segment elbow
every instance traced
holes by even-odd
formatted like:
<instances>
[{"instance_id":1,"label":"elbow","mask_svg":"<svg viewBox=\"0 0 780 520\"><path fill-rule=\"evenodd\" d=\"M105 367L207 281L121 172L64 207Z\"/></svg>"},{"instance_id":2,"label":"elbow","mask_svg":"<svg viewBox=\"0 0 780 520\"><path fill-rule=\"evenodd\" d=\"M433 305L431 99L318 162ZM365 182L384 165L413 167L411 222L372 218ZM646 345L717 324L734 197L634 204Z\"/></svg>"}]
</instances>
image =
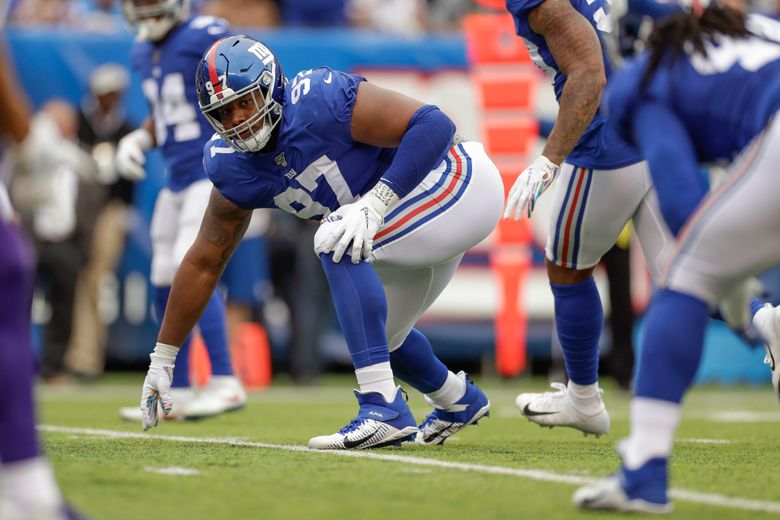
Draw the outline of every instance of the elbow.
<instances>
[{"instance_id":1,"label":"elbow","mask_svg":"<svg viewBox=\"0 0 780 520\"><path fill-rule=\"evenodd\" d=\"M576 91L582 93L587 93L591 98L600 99L607 82L604 67L585 66L573 72L567 76L567 83L576 86Z\"/></svg>"}]
</instances>

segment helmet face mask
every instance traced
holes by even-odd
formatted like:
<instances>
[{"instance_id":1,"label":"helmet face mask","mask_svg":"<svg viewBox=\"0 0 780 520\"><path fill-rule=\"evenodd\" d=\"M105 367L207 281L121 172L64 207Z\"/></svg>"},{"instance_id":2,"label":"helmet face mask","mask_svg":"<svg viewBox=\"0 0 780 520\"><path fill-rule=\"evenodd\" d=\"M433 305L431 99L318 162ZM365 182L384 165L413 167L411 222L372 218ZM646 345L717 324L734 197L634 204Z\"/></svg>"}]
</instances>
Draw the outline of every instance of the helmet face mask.
<instances>
[{"instance_id":1,"label":"helmet face mask","mask_svg":"<svg viewBox=\"0 0 780 520\"><path fill-rule=\"evenodd\" d=\"M186 18L189 12L189 0L122 0L122 10L127 22L137 30L138 37L143 40L158 41L165 37L168 33L177 23Z\"/></svg>"},{"instance_id":2,"label":"helmet face mask","mask_svg":"<svg viewBox=\"0 0 780 520\"><path fill-rule=\"evenodd\" d=\"M238 152L261 152L270 142L274 129L280 124L286 82L280 66L274 55L262 44L244 35L228 37L216 42L205 54L198 67L196 78L199 106L206 119L225 142Z\"/></svg>"},{"instance_id":3,"label":"helmet face mask","mask_svg":"<svg viewBox=\"0 0 780 520\"><path fill-rule=\"evenodd\" d=\"M225 102L216 103L215 107L203 113L222 139L239 152L255 152L260 151L269 143L273 130L281 119L270 117L281 113L281 107L272 100L266 100L260 88L255 87L240 95L236 94L226 98Z\"/></svg>"}]
</instances>

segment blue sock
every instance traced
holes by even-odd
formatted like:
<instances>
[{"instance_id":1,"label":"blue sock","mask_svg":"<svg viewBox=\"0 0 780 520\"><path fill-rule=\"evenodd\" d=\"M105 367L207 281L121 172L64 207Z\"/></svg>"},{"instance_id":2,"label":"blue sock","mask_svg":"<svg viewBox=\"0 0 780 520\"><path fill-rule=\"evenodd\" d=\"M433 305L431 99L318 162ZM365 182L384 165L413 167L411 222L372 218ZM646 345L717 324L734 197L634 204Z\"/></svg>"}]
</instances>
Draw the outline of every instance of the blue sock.
<instances>
[{"instance_id":1,"label":"blue sock","mask_svg":"<svg viewBox=\"0 0 780 520\"><path fill-rule=\"evenodd\" d=\"M189 373L189 347L191 339L191 334L189 334L181 346L176 358L174 373L171 388L182 388L190 386ZM164 287L155 287L155 308L158 320L161 325L171 288L169 285Z\"/></svg>"},{"instance_id":2,"label":"blue sock","mask_svg":"<svg viewBox=\"0 0 780 520\"><path fill-rule=\"evenodd\" d=\"M387 304L384 290L376 273L369 263L352 264L348 256L338 263L333 262L332 255L319 254L329 285L339 321L355 368L361 368L389 361L388 343L385 328L387 313Z\"/></svg>"},{"instance_id":3,"label":"blue sock","mask_svg":"<svg viewBox=\"0 0 780 520\"><path fill-rule=\"evenodd\" d=\"M227 339L226 324L226 313L225 304L218 291L214 291L198 323L199 330L205 344L210 360L212 375L217 376L231 376L233 373Z\"/></svg>"},{"instance_id":4,"label":"blue sock","mask_svg":"<svg viewBox=\"0 0 780 520\"><path fill-rule=\"evenodd\" d=\"M395 376L404 381L422 393L431 393L441 388L446 380L449 372L446 366L435 356L430 343L426 337L416 329L412 329L410 333L399 348L390 353L390 360L392 369Z\"/></svg>"},{"instance_id":5,"label":"blue sock","mask_svg":"<svg viewBox=\"0 0 780 520\"><path fill-rule=\"evenodd\" d=\"M755 297L750 297L749 301L751 313L751 318L755 316L755 315L760 309L764 307L764 301L761 300Z\"/></svg>"},{"instance_id":6,"label":"blue sock","mask_svg":"<svg viewBox=\"0 0 780 520\"><path fill-rule=\"evenodd\" d=\"M555 302L555 324L562 349L568 378L573 382L580 385L592 384L598 382L599 341L604 321L602 305L594 279L592 277L584 281L570 285L551 284Z\"/></svg>"},{"instance_id":7,"label":"blue sock","mask_svg":"<svg viewBox=\"0 0 780 520\"><path fill-rule=\"evenodd\" d=\"M644 397L676 403L680 403L685 392L693 381L700 363L706 327L708 320L708 305L698 298L670 290L666 289L657 291L652 300L646 318L642 350L637 371L635 396Z\"/></svg>"}]
</instances>

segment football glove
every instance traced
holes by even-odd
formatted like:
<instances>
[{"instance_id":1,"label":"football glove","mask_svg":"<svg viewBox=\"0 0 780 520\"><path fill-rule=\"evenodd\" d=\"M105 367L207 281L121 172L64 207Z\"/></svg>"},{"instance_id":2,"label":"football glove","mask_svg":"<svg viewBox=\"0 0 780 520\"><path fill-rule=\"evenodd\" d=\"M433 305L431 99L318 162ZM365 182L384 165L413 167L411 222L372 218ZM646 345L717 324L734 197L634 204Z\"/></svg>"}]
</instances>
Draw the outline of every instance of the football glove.
<instances>
[{"instance_id":1,"label":"football glove","mask_svg":"<svg viewBox=\"0 0 780 520\"><path fill-rule=\"evenodd\" d=\"M165 416L169 415L173 407L173 402L171 394L171 385L175 358L180 348L158 342L150 356L151 362L143 386L140 406L142 414L143 429L145 431L157 425L159 420L158 411L158 402L161 406Z\"/></svg>"},{"instance_id":2,"label":"football glove","mask_svg":"<svg viewBox=\"0 0 780 520\"><path fill-rule=\"evenodd\" d=\"M153 144L153 139L150 133L144 128L140 128L124 136L117 144L116 163L117 172L123 177L129 180L137 181L145 178L146 174L143 166L146 161L146 152L152 148Z\"/></svg>"},{"instance_id":3,"label":"football glove","mask_svg":"<svg viewBox=\"0 0 780 520\"><path fill-rule=\"evenodd\" d=\"M325 218L315 236L314 243L316 254L333 252L333 261L339 263L351 242L350 255L353 265L370 258L373 245L373 238L383 224L385 215L390 205L396 202L398 198L390 188L380 182L371 191L356 202L342 206Z\"/></svg>"},{"instance_id":4,"label":"football glove","mask_svg":"<svg viewBox=\"0 0 780 520\"><path fill-rule=\"evenodd\" d=\"M542 154L518 176L508 195L503 218L507 220L511 215L516 220L520 219L523 212L530 218L538 199L556 178L560 168L544 156Z\"/></svg>"}]
</instances>

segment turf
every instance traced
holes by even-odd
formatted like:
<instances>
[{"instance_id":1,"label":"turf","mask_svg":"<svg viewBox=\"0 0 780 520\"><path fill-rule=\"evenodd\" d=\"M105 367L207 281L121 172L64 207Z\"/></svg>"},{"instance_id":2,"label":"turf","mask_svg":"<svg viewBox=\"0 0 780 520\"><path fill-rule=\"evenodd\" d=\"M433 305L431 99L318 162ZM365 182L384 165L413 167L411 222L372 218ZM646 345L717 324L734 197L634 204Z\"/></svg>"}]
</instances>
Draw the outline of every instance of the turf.
<instances>
[{"instance_id":1,"label":"turf","mask_svg":"<svg viewBox=\"0 0 780 520\"><path fill-rule=\"evenodd\" d=\"M180 442L150 438L113 439L86 433L45 432L42 438L66 497L79 509L96 519L161 519L340 518L362 516L435 519L440 518L595 518L616 516L578 513L570 503L576 485L535 480L511 474L492 474L476 471L272 448ZM780 418L780 408L766 387L698 388L687 399L672 464L672 484L674 488L746 499L780 502L780 458L776 431ZM481 382L492 401L491 417L438 447L404 445L369 452L589 477L602 476L617 469L614 443L628 432L628 396L607 385L605 397L613 419L612 433L597 440L568 429L543 429L524 420L514 408L513 401L517 391L541 390L546 382L532 379L509 381L490 380ZM252 395L245 410L210 420L162 423L153 433L173 436L234 438L278 445L305 446L311 436L336 431L353 417L356 411L351 378L335 378L315 387L300 388L282 384ZM75 387L39 388L42 424L141 433L140 425L121 421L117 408L138 402L141 375ZM768 518L776 515L733 507L711 505L677 499L674 516L678 518ZM410 391L410 404L419 421L428 411L420 395ZM192 476L157 474L148 469L184 467L200 472Z\"/></svg>"}]
</instances>

